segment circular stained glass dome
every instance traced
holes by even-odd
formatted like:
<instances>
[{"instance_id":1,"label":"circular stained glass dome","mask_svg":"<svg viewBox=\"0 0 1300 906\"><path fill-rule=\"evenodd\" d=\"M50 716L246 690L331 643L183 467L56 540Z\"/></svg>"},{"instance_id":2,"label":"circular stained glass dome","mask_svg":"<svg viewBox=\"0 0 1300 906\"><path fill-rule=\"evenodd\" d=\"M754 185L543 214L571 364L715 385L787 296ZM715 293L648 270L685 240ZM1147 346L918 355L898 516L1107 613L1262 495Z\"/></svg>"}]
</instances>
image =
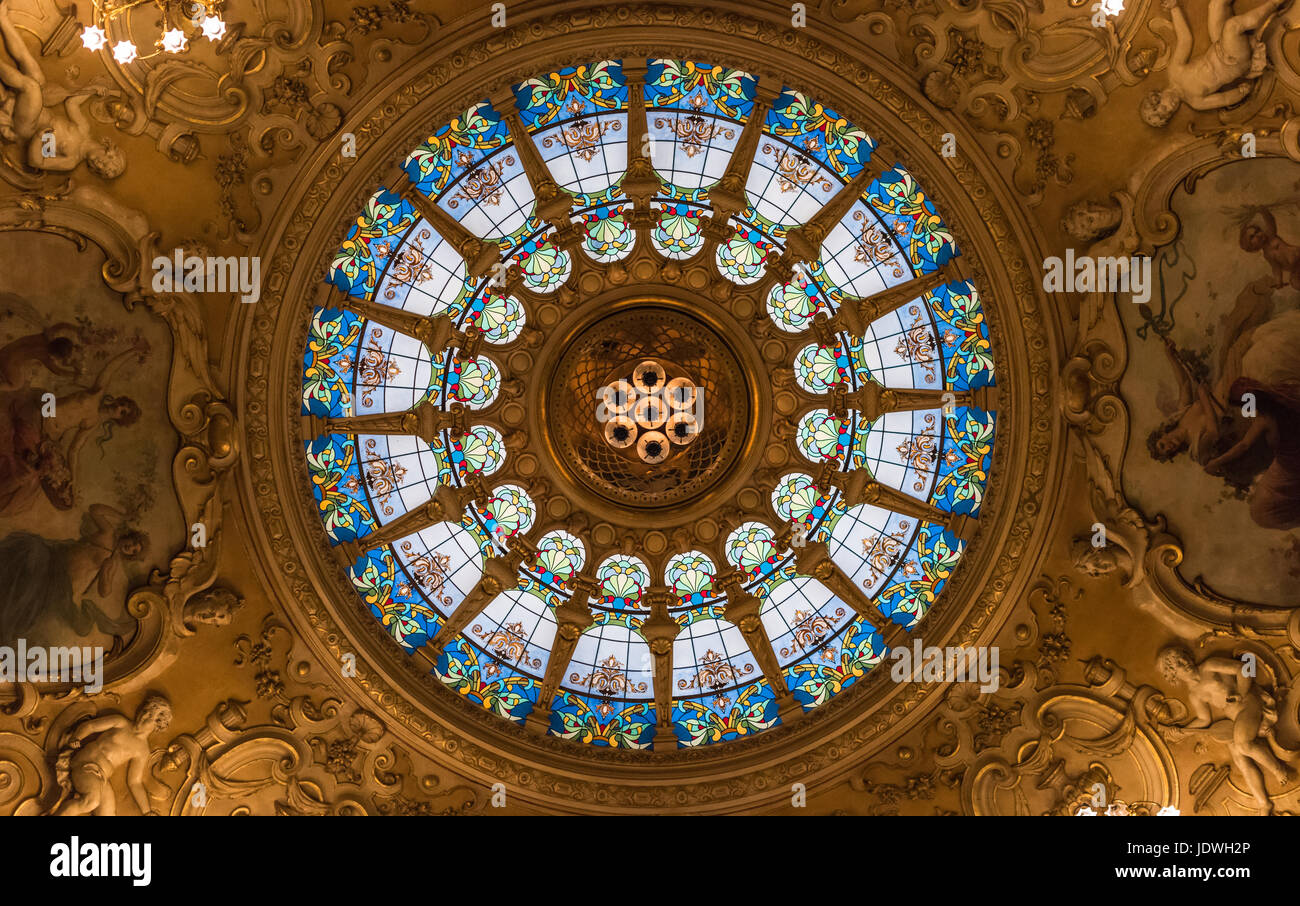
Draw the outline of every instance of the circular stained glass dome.
<instances>
[{"instance_id":1,"label":"circular stained glass dome","mask_svg":"<svg viewBox=\"0 0 1300 906\"><path fill-rule=\"evenodd\" d=\"M706 60L600 60L539 73L441 123L404 160L405 182L378 187L353 219L310 319L302 360L303 465L326 540L344 557L358 604L444 691L528 731L581 745L661 752L727 743L797 721L879 670L888 650L917 636L961 562L984 503L997 425L994 359L979 286L967 277L953 236L917 179L867 132L814 94Z\"/></svg>"}]
</instances>

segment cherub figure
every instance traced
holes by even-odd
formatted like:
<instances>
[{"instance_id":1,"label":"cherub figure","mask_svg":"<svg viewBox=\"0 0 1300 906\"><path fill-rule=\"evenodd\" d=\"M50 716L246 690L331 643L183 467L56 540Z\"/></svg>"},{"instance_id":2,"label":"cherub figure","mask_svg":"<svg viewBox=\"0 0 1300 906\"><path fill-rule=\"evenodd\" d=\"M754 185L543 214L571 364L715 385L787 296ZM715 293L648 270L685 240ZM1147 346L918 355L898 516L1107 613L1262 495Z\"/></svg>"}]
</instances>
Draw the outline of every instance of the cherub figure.
<instances>
[{"instance_id":1,"label":"cherub figure","mask_svg":"<svg viewBox=\"0 0 1300 906\"><path fill-rule=\"evenodd\" d=\"M1290 244L1279 236L1275 217L1268 208L1259 208L1248 221L1242 224L1239 239L1240 248L1248 252L1261 252L1272 269L1274 279L1273 288L1281 288L1289 284L1296 289L1300 289L1300 246Z\"/></svg>"},{"instance_id":2,"label":"cherub figure","mask_svg":"<svg viewBox=\"0 0 1300 906\"><path fill-rule=\"evenodd\" d=\"M0 61L0 83L14 94L0 109L0 137L25 147L25 163L36 170L64 172L74 170L83 160L92 171L107 180L121 175L125 168L125 155L110 139L95 139L83 107L90 94L104 95L108 91L101 87L72 91L59 87L47 87L43 71L16 29L9 14L10 0L0 0L0 37L14 65Z\"/></svg>"},{"instance_id":3,"label":"cherub figure","mask_svg":"<svg viewBox=\"0 0 1300 906\"><path fill-rule=\"evenodd\" d=\"M1186 686L1192 717L1181 729L1210 728L1216 721L1216 710L1224 716L1218 719L1230 721L1232 734L1228 746L1234 764L1261 810L1269 815L1274 811L1263 780L1264 772L1280 783L1287 783L1294 779L1294 772L1274 754L1267 741L1273 734L1278 715L1273 697L1244 673L1244 662L1228 657L1208 657L1199 664L1195 663L1189 650L1183 644L1173 644L1162 648L1157 657L1161 673L1169 682Z\"/></svg>"},{"instance_id":4,"label":"cherub figure","mask_svg":"<svg viewBox=\"0 0 1300 906\"><path fill-rule=\"evenodd\" d=\"M145 779L151 752L148 740L153 733L165 730L172 720L172 709L166 698L152 693L142 702L133 721L118 712L88 719L75 727L64 741L56 760L56 776L63 792L51 815L80 815L88 813L111 816L116 814L116 802L111 780L119 768L126 766L128 788L142 815L158 815L151 803Z\"/></svg>"},{"instance_id":5,"label":"cherub figure","mask_svg":"<svg viewBox=\"0 0 1300 906\"><path fill-rule=\"evenodd\" d=\"M1076 242L1087 244L1103 239L1113 234L1122 224L1124 213L1122 205L1116 201L1100 202L1084 200L1070 206L1061 221L1062 230Z\"/></svg>"},{"instance_id":6,"label":"cherub figure","mask_svg":"<svg viewBox=\"0 0 1300 906\"><path fill-rule=\"evenodd\" d=\"M221 586L214 586L197 594L187 602L183 610L183 624L192 631L196 625L209 625L221 627L229 624L238 610L243 606L244 600L231 589Z\"/></svg>"},{"instance_id":7,"label":"cherub figure","mask_svg":"<svg viewBox=\"0 0 1300 906\"><path fill-rule=\"evenodd\" d=\"M1186 18L1177 0L1162 0L1164 7L1171 11L1176 42L1168 66L1168 85L1164 90L1151 92L1141 103L1139 111L1144 122L1158 128L1165 126L1183 103L1196 110L1204 111L1230 107L1244 100L1253 88L1252 82L1261 76L1268 66L1266 46L1259 36L1275 12L1291 0L1267 0L1245 14L1231 15L1232 0L1209 0L1209 34L1212 44L1203 54L1192 60L1193 37Z\"/></svg>"}]
</instances>

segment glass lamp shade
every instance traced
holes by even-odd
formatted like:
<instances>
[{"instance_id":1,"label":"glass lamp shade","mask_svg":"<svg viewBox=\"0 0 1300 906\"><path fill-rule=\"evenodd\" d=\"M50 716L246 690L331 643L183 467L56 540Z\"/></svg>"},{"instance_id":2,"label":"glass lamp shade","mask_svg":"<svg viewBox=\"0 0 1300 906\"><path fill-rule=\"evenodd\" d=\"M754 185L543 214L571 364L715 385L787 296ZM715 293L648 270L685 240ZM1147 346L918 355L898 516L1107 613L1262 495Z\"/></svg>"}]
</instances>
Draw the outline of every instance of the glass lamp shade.
<instances>
[{"instance_id":1,"label":"glass lamp shade","mask_svg":"<svg viewBox=\"0 0 1300 906\"><path fill-rule=\"evenodd\" d=\"M638 426L649 429L658 428L663 425L668 416L668 408L660 396L645 396L638 400L633 409L633 414Z\"/></svg>"},{"instance_id":2,"label":"glass lamp shade","mask_svg":"<svg viewBox=\"0 0 1300 906\"><path fill-rule=\"evenodd\" d=\"M225 34L226 30L226 26L223 20L217 15L205 16L201 24L202 31L205 38L214 41L221 39Z\"/></svg>"},{"instance_id":3,"label":"glass lamp shade","mask_svg":"<svg viewBox=\"0 0 1300 906\"><path fill-rule=\"evenodd\" d=\"M620 380L603 388L601 392L602 400L605 406L610 412L621 415L629 411L637 401L638 393L631 383L624 380Z\"/></svg>"},{"instance_id":4,"label":"glass lamp shade","mask_svg":"<svg viewBox=\"0 0 1300 906\"><path fill-rule=\"evenodd\" d=\"M637 443L637 453L642 460L649 464L655 464L663 461L669 455L670 445L666 436L659 431L648 431L643 433Z\"/></svg>"},{"instance_id":5,"label":"glass lamp shade","mask_svg":"<svg viewBox=\"0 0 1300 906\"><path fill-rule=\"evenodd\" d=\"M690 443L699 435L699 426L693 414L686 412L677 412L668 418L664 431L672 443L680 445L685 445Z\"/></svg>"},{"instance_id":6,"label":"glass lamp shade","mask_svg":"<svg viewBox=\"0 0 1300 906\"><path fill-rule=\"evenodd\" d=\"M607 443L616 448L626 448L636 442L638 434L637 424L625 416L615 416L605 423L604 434Z\"/></svg>"},{"instance_id":7,"label":"glass lamp shade","mask_svg":"<svg viewBox=\"0 0 1300 906\"><path fill-rule=\"evenodd\" d=\"M649 359L637 365L633 373L633 382L639 392L647 394L660 392L665 384L666 376L664 369L659 363Z\"/></svg>"},{"instance_id":8,"label":"glass lamp shade","mask_svg":"<svg viewBox=\"0 0 1300 906\"><path fill-rule=\"evenodd\" d=\"M689 409L694 405L697 395L697 388L689 379L682 377L671 379L667 384L664 395L673 409L680 410Z\"/></svg>"},{"instance_id":9,"label":"glass lamp shade","mask_svg":"<svg viewBox=\"0 0 1300 906\"><path fill-rule=\"evenodd\" d=\"M184 51L187 46L187 39L183 31L179 29L172 29L163 32L161 43L163 50L168 53L179 53Z\"/></svg>"},{"instance_id":10,"label":"glass lamp shade","mask_svg":"<svg viewBox=\"0 0 1300 906\"><path fill-rule=\"evenodd\" d=\"M119 63L124 65L130 63L136 59L138 55L137 49L134 43L129 41L121 41L113 45L113 51L114 59Z\"/></svg>"},{"instance_id":11,"label":"glass lamp shade","mask_svg":"<svg viewBox=\"0 0 1300 906\"><path fill-rule=\"evenodd\" d=\"M101 28L93 26L88 26L83 30L82 37L83 45L87 50L96 51L107 45L107 36L105 30Z\"/></svg>"}]
</instances>

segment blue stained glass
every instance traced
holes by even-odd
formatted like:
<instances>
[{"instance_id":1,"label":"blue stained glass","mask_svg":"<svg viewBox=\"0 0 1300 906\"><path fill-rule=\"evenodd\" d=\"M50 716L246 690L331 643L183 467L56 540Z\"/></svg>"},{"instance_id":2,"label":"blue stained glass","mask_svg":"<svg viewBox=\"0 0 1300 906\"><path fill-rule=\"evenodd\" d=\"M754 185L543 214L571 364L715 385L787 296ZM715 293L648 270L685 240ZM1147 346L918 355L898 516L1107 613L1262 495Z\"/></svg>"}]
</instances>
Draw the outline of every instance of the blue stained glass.
<instances>
[{"instance_id":1,"label":"blue stained glass","mask_svg":"<svg viewBox=\"0 0 1300 906\"><path fill-rule=\"evenodd\" d=\"M620 703L618 708L609 700L593 696L586 696L570 691L562 691L553 701L549 731L552 735L592 745L615 748L652 749L656 734L654 702L650 701Z\"/></svg>"},{"instance_id":2,"label":"blue stained glass","mask_svg":"<svg viewBox=\"0 0 1300 906\"><path fill-rule=\"evenodd\" d=\"M841 628L853 619L855 611L815 578L797 575L775 583L766 595L760 617L782 668L808 660L825 660L827 651Z\"/></svg>"},{"instance_id":3,"label":"blue stained glass","mask_svg":"<svg viewBox=\"0 0 1300 906\"><path fill-rule=\"evenodd\" d=\"M958 281L941 286L926 297L936 320L944 364L944 380L947 387L958 391L978 388L995 384L994 369L988 325L976 286L968 282Z\"/></svg>"},{"instance_id":4,"label":"blue stained glass","mask_svg":"<svg viewBox=\"0 0 1300 906\"><path fill-rule=\"evenodd\" d=\"M671 258L682 259L688 258L695 254L703 243L702 231L704 210L698 206L677 202L656 203L655 209L658 213L651 236L655 248L661 253Z\"/></svg>"},{"instance_id":5,"label":"blue stained glass","mask_svg":"<svg viewBox=\"0 0 1300 906\"><path fill-rule=\"evenodd\" d=\"M882 637L863 617L857 617L829 643L820 648L814 657L786 668L784 672L787 684L796 700L805 711L814 709L852 685L883 661L886 649Z\"/></svg>"},{"instance_id":6,"label":"blue stained glass","mask_svg":"<svg viewBox=\"0 0 1300 906\"><path fill-rule=\"evenodd\" d=\"M409 652L420 648L435 636L443 621L438 612L421 596L414 591L415 585L396 561L390 548L386 547L364 554L349 570L349 575L355 588L370 611L401 646Z\"/></svg>"},{"instance_id":7,"label":"blue stained glass","mask_svg":"<svg viewBox=\"0 0 1300 906\"><path fill-rule=\"evenodd\" d=\"M653 562L672 594L669 613L682 628L674 641L670 735L657 738L652 659L640 629L652 573L641 559L619 553L600 563L593 623L583 632L548 712L548 733L592 745L635 749L701 746L739 739L780 724L775 696L738 627L729 622L715 564L702 551L671 551ZM357 542L365 552L348 572L365 606L405 652L426 645L479 581L486 558L504 555L513 535L528 532L539 514L522 487L500 486L459 518L366 551L367 535L430 499L438 487L497 471L507 454L500 431L472 423L464 436L326 435L303 446L314 500L330 543ZM628 92L618 60L557 68L513 87L520 122L556 182L575 199L571 214L585 257L607 264L629 255L638 237L619 184L628 160ZM534 210L537 200L504 117L483 100L434 131L402 164L409 181L473 235L499 245L502 262L518 264L527 291L553 294L568 280L576 262ZM738 285L759 282L793 226L804 223L865 167L877 143L845 116L788 87L767 114L745 185L745 206L729 220L713 264ZM663 181L648 228L653 247L666 258L691 259L705 246L702 225L711 212L710 190L725 171L755 104L756 78L742 71L695 61L650 59L644 91L651 162ZM314 309L303 360L301 412L322 419L407 410L421 400L480 408L496 402L507 357L424 349L417 340L339 307ZM426 317L446 314L459 330L477 326L488 344L510 344L520 336L530 292L506 298L484 276L470 277L463 255L401 196L383 187L365 202L325 278L342 293ZM803 390L819 395L876 381L887 388L968 391L995 384L989 325L976 286L954 281L908 302L865 326L863 337L821 331L798 342L793 375ZM764 294L772 323L789 334L809 331L818 313L834 317L844 304L941 268L960 252L934 204L904 167L896 165L876 179L828 234L817 256ZM957 515L979 516L991 467L997 415L973 406L886 413L870 425L852 409L843 418L815 409L796 426L797 443L809 461L869 470L874 479ZM498 596L445 646L432 672L442 684L479 706L519 724L534 712L558 627L552 611L567 599L588 554L583 538L552 530L520 570L517 586ZM785 523L803 526L886 617L911 629L935 603L963 553L963 542L944 527L868 505L848 508L835 490L816 487L811 468L782 475L771 490L771 507ZM828 701L880 664L885 650L878 632L820 582L798 574L792 550L778 550L772 527L749 521L728 535L722 553L762 603L761 616L793 698L805 711Z\"/></svg>"},{"instance_id":8,"label":"blue stained glass","mask_svg":"<svg viewBox=\"0 0 1300 906\"><path fill-rule=\"evenodd\" d=\"M915 546L909 549L905 559L877 597L877 606L886 617L908 628L913 627L934 604L961 557L965 544L950 531L938 525L922 521Z\"/></svg>"},{"instance_id":9,"label":"blue stained glass","mask_svg":"<svg viewBox=\"0 0 1300 906\"><path fill-rule=\"evenodd\" d=\"M329 281L342 292L354 297L368 299L374 295L382 270L408 230L414 225L418 218L412 205L409 201L386 189L380 189L368 201L364 209L349 230L344 242L329 266Z\"/></svg>"},{"instance_id":10,"label":"blue stained glass","mask_svg":"<svg viewBox=\"0 0 1300 906\"><path fill-rule=\"evenodd\" d=\"M457 175L473 171L495 149L503 147L509 140L509 133L500 116L486 100L472 106L448 124L440 128L409 155L403 165L409 179L425 195L436 198L443 192Z\"/></svg>"},{"instance_id":11,"label":"blue stained glass","mask_svg":"<svg viewBox=\"0 0 1300 906\"><path fill-rule=\"evenodd\" d=\"M350 390L357 356L356 347L361 335L362 319L354 313L342 309L316 308L309 326L307 345L304 354L302 414L323 417L341 417L352 414L353 401Z\"/></svg>"},{"instance_id":12,"label":"blue stained glass","mask_svg":"<svg viewBox=\"0 0 1300 906\"><path fill-rule=\"evenodd\" d=\"M541 688L540 680L522 674L488 655L468 642L462 635L449 642L439 657L433 672L442 683L471 702L514 723L522 724L535 707Z\"/></svg>"},{"instance_id":13,"label":"blue stained glass","mask_svg":"<svg viewBox=\"0 0 1300 906\"><path fill-rule=\"evenodd\" d=\"M830 555L841 571L869 596L875 596L886 583L891 581L913 544L918 528L916 519L871 505L859 505L842 512L831 528L827 544Z\"/></svg>"},{"instance_id":14,"label":"blue stained glass","mask_svg":"<svg viewBox=\"0 0 1300 906\"><path fill-rule=\"evenodd\" d=\"M347 436L332 434L306 442L305 456L314 498L326 533L333 544L356 540L373 531L377 524L367 500L359 465L355 442Z\"/></svg>"},{"instance_id":15,"label":"blue stained glass","mask_svg":"<svg viewBox=\"0 0 1300 906\"><path fill-rule=\"evenodd\" d=\"M513 87L516 105L523 123L530 132L562 119L576 119L593 116L603 111L625 110L627 105L627 91L619 61L608 61L564 67L545 75L525 81Z\"/></svg>"},{"instance_id":16,"label":"blue stained glass","mask_svg":"<svg viewBox=\"0 0 1300 906\"><path fill-rule=\"evenodd\" d=\"M774 693L766 680L761 680L730 695L673 700L673 729L678 741L679 748L691 748L713 743L730 741L752 735L781 723Z\"/></svg>"},{"instance_id":17,"label":"blue stained glass","mask_svg":"<svg viewBox=\"0 0 1300 906\"><path fill-rule=\"evenodd\" d=\"M787 88L777 99L769 113L765 125L765 132L784 138L837 175L845 183L859 173L869 160L876 143L862 130L834 111L811 99L801 92Z\"/></svg>"},{"instance_id":18,"label":"blue stained glass","mask_svg":"<svg viewBox=\"0 0 1300 906\"><path fill-rule=\"evenodd\" d=\"M655 734L654 685L649 647L629 619L620 615L603 615L578 640L561 682L561 689L552 705L551 734L592 744L639 749L650 747Z\"/></svg>"},{"instance_id":19,"label":"blue stained glass","mask_svg":"<svg viewBox=\"0 0 1300 906\"><path fill-rule=\"evenodd\" d=\"M648 60L645 91L646 105L653 108L677 108L704 115L724 117L744 123L753 109L756 79L748 73L723 66L667 59Z\"/></svg>"},{"instance_id":20,"label":"blue stained glass","mask_svg":"<svg viewBox=\"0 0 1300 906\"><path fill-rule=\"evenodd\" d=\"M642 593L650 585L651 577L646 565L638 558L626 555L614 555L603 561L596 571L596 578L601 584L601 596L598 604L602 607L620 611L629 609L634 610L642 607L641 600Z\"/></svg>"},{"instance_id":21,"label":"blue stained glass","mask_svg":"<svg viewBox=\"0 0 1300 906\"><path fill-rule=\"evenodd\" d=\"M753 104L755 82L752 76L737 70L685 61L658 60L650 62L646 88L647 122L652 164L668 185L665 195L685 201L688 194L707 191L725 172ZM705 200L697 195L692 201Z\"/></svg>"},{"instance_id":22,"label":"blue stained glass","mask_svg":"<svg viewBox=\"0 0 1300 906\"><path fill-rule=\"evenodd\" d=\"M971 407L954 407L952 414L944 417L943 446L938 458L938 477L933 492L933 503L940 508L962 515L978 516L982 502L990 468L994 441L995 413Z\"/></svg>"},{"instance_id":23,"label":"blue stained glass","mask_svg":"<svg viewBox=\"0 0 1300 906\"><path fill-rule=\"evenodd\" d=\"M689 551L671 556L665 568L665 580L678 596L682 606L699 607L712 600L715 594L714 581L716 574L716 566L707 555L699 551Z\"/></svg>"},{"instance_id":24,"label":"blue stained glass","mask_svg":"<svg viewBox=\"0 0 1300 906\"><path fill-rule=\"evenodd\" d=\"M926 196L913 176L899 164L872 182L864 197L874 208L889 233L900 237L915 273L922 274L933 273L959 254L954 237L943 222L931 200Z\"/></svg>"}]
</instances>

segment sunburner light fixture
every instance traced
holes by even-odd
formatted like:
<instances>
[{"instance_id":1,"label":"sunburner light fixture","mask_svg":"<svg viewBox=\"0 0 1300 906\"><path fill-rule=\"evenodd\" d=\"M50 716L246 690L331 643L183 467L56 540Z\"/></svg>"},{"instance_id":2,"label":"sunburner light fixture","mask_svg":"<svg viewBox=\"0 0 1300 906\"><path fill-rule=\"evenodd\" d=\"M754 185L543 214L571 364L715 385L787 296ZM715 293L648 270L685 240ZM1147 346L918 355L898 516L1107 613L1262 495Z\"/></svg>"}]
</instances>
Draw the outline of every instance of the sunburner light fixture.
<instances>
[{"instance_id":1,"label":"sunburner light fixture","mask_svg":"<svg viewBox=\"0 0 1300 906\"><path fill-rule=\"evenodd\" d=\"M93 7L93 24L86 26L81 35L84 47L94 52L110 45L115 61L124 65L139 59L149 59L160 54L179 54L187 49L191 38L201 36L213 42L219 41L226 34L226 25L219 13L223 0L125 0L116 3L111 0L95 0ZM142 56L135 42L129 39L129 25L125 17L132 9L151 4L161 12L161 35L155 42L156 50ZM119 40L111 40L110 32L118 32L124 36Z\"/></svg>"},{"instance_id":2,"label":"sunburner light fixture","mask_svg":"<svg viewBox=\"0 0 1300 906\"><path fill-rule=\"evenodd\" d=\"M653 465L665 461L674 451L674 446L685 446L695 440L703 424L703 396L690 378L681 374L671 378L663 365L657 360L644 360L633 368L630 380L623 378L603 387L597 393L596 419L604 422L603 434L610 446L621 451L634 451L641 461Z\"/></svg>"}]
</instances>

